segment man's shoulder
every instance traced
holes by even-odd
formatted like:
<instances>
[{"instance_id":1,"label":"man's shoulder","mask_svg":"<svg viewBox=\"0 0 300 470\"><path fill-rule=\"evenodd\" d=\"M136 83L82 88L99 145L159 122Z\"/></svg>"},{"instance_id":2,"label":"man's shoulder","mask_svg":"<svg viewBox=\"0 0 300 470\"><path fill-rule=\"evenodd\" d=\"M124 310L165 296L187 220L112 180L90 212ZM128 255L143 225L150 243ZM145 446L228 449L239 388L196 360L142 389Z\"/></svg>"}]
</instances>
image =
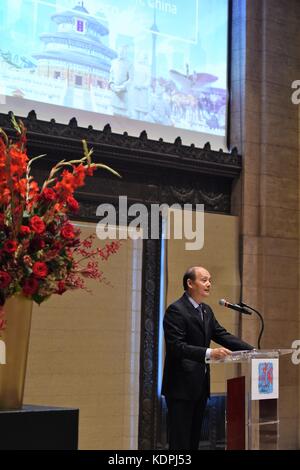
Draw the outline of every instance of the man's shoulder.
<instances>
[{"instance_id":1,"label":"man's shoulder","mask_svg":"<svg viewBox=\"0 0 300 470\"><path fill-rule=\"evenodd\" d=\"M188 312L188 308L185 304L184 296L183 296L172 303L168 306L165 312L164 319L164 328L170 321L171 325L173 322L177 322L181 323L186 317Z\"/></svg>"},{"instance_id":2,"label":"man's shoulder","mask_svg":"<svg viewBox=\"0 0 300 470\"><path fill-rule=\"evenodd\" d=\"M166 311L173 310L182 310L183 307L184 309L185 303L185 294L182 295L182 296L173 302L167 307Z\"/></svg>"}]
</instances>

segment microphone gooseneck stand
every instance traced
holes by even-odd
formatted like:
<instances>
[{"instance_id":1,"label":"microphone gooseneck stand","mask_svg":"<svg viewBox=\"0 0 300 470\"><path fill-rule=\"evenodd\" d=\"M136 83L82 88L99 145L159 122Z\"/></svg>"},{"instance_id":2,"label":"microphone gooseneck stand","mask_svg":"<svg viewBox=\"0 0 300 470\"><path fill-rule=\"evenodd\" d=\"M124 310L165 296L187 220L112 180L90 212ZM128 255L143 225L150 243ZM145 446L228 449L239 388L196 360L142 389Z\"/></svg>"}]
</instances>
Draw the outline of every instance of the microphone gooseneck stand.
<instances>
[{"instance_id":1,"label":"microphone gooseneck stand","mask_svg":"<svg viewBox=\"0 0 300 470\"><path fill-rule=\"evenodd\" d=\"M264 329L264 320L260 312L255 309L252 307L242 302L238 303L243 307L249 308L251 310L256 313L259 317L261 321L261 328L260 333L258 339L258 349L261 349L260 343L261 339Z\"/></svg>"}]
</instances>

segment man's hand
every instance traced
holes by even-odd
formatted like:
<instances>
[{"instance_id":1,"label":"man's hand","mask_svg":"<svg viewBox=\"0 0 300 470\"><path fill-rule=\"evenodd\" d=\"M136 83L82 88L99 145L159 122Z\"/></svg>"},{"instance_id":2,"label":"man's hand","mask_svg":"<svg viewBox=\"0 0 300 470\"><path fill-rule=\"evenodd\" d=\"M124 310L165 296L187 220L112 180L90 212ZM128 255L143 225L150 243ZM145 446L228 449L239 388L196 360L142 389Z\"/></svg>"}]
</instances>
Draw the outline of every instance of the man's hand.
<instances>
[{"instance_id":1,"label":"man's hand","mask_svg":"<svg viewBox=\"0 0 300 470\"><path fill-rule=\"evenodd\" d=\"M231 355L231 351L223 347L219 348L215 348L211 350L210 358L213 359L220 359L224 358L229 355Z\"/></svg>"}]
</instances>

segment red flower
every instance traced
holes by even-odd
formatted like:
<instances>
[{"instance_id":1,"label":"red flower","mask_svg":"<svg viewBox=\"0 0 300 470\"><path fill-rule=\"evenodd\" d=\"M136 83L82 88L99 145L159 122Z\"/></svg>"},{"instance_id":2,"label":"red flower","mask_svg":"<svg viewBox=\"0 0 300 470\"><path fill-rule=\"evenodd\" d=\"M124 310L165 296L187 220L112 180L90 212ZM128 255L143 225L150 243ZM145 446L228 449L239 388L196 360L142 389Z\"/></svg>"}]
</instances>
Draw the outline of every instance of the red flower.
<instances>
[{"instance_id":1,"label":"red flower","mask_svg":"<svg viewBox=\"0 0 300 470\"><path fill-rule=\"evenodd\" d=\"M83 186L84 184L86 173L86 168L81 164L75 168L73 173L74 175L74 186L77 187Z\"/></svg>"},{"instance_id":2,"label":"red flower","mask_svg":"<svg viewBox=\"0 0 300 470\"><path fill-rule=\"evenodd\" d=\"M53 189L49 188L45 188L42 193L41 195L45 201L50 202L54 201L56 198L56 193Z\"/></svg>"},{"instance_id":3,"label":"red flower","mask_svg":"<svg viewBox=\"0 0 300 470\"><path fill-rule=\"evenodd\" d=\"M13 145L10 149L10 153L9 151L11 162L11 173L20 177L25 173L26 173L26 169L28 160L26 153L22 153L19 148L15 145Z\"/></svg>"},{"instance_id":4,"label":"red flower","mask_svg":"<svg viewBox=\"0 0 300 470\"><path fill-rule=\"evenodd\" d=\"M72 173L66 170L65 169L62 173L62 177L61 181L57 182L54 188L59 194L64 201L67 196L74 194L73 193L75 188L74 183L74 177Z\"/></svg>"},{"instance_id":5,"label":"red flower","mask_svg":"<svg viewBox=\"0 0 300 470\"><path fill-rule=\"evenodd\" d=\"M68 239L74 239L75 235L74 231L74 227L72 224L68 223L62 227L61 232L60 232L63 238Z\"/></svg>"},{"instance_id":6,"label":"red flower","mask_svg":"<svg viewBox=\"0 0 300 470\"><path fill-rule=\"evenodd\" d=\"M94 170L95 172L96 167L92 165L91 165L87 167L86 170L86 175L89 176L93 176Z\"/></svg>"},{"instance_id":7,"label":"red flower","mask_svg":"<svg viewBox=\"0 0 300 470\"><path fill-rule=\"evenodd\" d=\"M39 285L38 280L32 277L30 278L25 280L23 287L23 294L28 296L32 295L36 293L39 287Z\"/></svg>"},{"instance_id":8,"label":"red flower","mask_svg":"<svg viewBox=\"0 0 300 470\"><path fill-rule=\"evenodd\" d=\"M20 234L24 236L30 234L31 232L30 227L22 225L20 228Z\"/></svg>"},{"instance_id":9,"label":"red flower","mask_svg":"<svg viewBox=\"0 0 300 470\"><path fill-rule=\"evenodd\" d=\"M16 241L12 240L6 240L3 246L3 250L8 253L10 254L14 253L17 249L18 246Z\"/></svg>"},{"instance_id":10,"label":"red flower","mask_svg":"<svg viewBox=\"0 0 300 470\"><path fill-rule=\"evenodd\" d=\"M26 178L22 178L15 182L14 186L14 190L16 191L24 198L26 194L27 181Z\"/></svg>"},{"instance_id":11,"label":"red flower","mask_svg":"<svg viewBox=\"0 0 300 470\"><path fill-rule=\"evenodd\" d=\"M70 289L85 288L84 277L101 281L105 280L95 258L106 259L118 250L113 246L107 246L102 250L93 249L91 237L81 243L79 229L66 217L69 212L76 213L79 208L79 203L74 197L74 193L77 188L84 185L86 178L92 175L99 166L91 162L92 151L88 150L86 142L83 141L84 157L70 162L60 161L52 168L47 179L40 188L31 174L31 167L26 149L26 130L22 122L17 122L12 116L12 123L19 136L16 143L2 131L0 139L0 304L13 295L20 292L40 304L52 294L61 294ZM0 329L5 325L0 309Z\"/></svg>"},{"instance_id":12,"label":"red flower","mask_svg":"<svg viewBox=\"0 0 300 470\"><path fill-rule=\"evenodd\" d=\"M30 206L34 203L33 202L37 200L39 191L39 187L36 181L31 181L29 187L29 192L30 200L28 204L28 207L32 207Z\"/></svg>"},{"instance_id":13,"label":"red flower","mask_svg":"<svg viewBox=\"0 0 300 470\"><path fill-rule=\"evenodd\" d=\"M69 209L73 212L74 212L78 211L79 207L79 204L76 199L72 196L68 196L67 199L67 205Z\"/></svg>"},{"instance_id":14,"label":"red flower","mask_svg":"<svg viewBox=\"0 0 300 470\"><path fill-rule=\"evenodd\" d=\"M33 266L33 273L36 277L40 278L44 278L47 276L48 272L48 268L45 262L35 262Z\"/></svg>"},{"instance_id":15,"label":"red flower","mask_svg":"<svg viewBox=\"0 0 300 470\"><path fill-rule=\"evenodd\" d=\"M11 198L11 193L9 189L5 187L2 189L1 187L0 196L0 204L8 204Z\"/></svg>"},{"instance_id":16,"label":"red flower","mask_svg":"<svg viewBox=\"0 0 300 470\"><path fill-rule=\"evenodd\" d=\"M12 279L10 275L6 272L4 271L0 271L0 288L3 289L7 288L9 284L10 284Z\"/></svg>"},{"instance_id":17,"label":"red flower","mask_svg":"<svg viewBox=\"0 0 300 470\"><path fill-rule=\"evenodd\" d=\"M60 296L61 295L67 290L65 284L65 282L63 281L59 281L58 283L58 287L57 292Z\"/></svg>"},{"instance_id":18,"label":"red flower","mask_svg":"<svg viewBox=\"0 0 300 470\"><path fill-rule=\"evenodd\" d=\"M45 232L45 228L46 228L45 224L41 218L37 216L33 216L30 221L30 225L33 231L38 234L41 234Z\"/></svg>"}]
</instances>

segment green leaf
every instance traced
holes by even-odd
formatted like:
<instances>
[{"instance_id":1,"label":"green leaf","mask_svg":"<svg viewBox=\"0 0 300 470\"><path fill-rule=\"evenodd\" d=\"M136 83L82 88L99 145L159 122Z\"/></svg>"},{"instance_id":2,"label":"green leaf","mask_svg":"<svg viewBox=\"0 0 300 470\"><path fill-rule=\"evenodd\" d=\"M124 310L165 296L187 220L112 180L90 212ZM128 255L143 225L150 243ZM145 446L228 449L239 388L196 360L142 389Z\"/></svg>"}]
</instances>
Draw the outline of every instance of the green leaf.
<instances>
[{"instance_id":1,"label":"green leaf","mask_svg":"<svg viewBox=\"0 0 300 470\"><path fill-rule=\"evenodd\" d=\"M33 295L32 296L33 301L37 303L39 305L50 296L41 296L37 294L35 294Z\"/></svg>"}]
</instances>

